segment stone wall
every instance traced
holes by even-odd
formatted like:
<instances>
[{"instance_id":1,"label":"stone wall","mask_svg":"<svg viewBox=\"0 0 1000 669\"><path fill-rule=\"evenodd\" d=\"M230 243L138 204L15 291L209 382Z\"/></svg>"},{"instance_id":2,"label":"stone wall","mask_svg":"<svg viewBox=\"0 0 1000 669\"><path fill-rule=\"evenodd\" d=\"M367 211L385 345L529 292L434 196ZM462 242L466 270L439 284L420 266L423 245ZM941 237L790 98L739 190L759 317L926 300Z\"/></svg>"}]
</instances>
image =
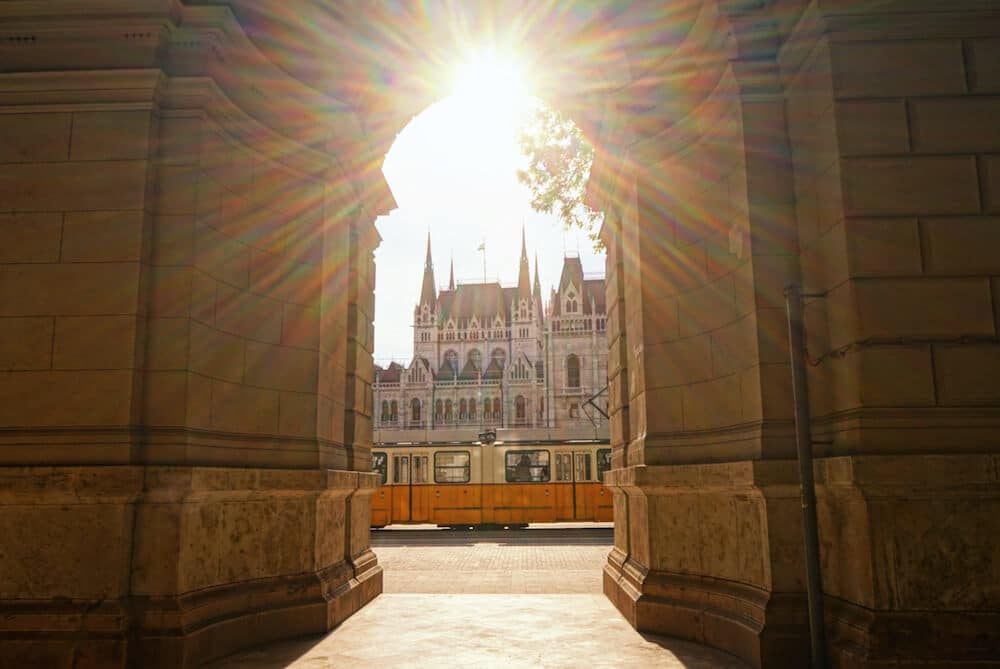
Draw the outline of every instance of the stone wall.
<instances>
[{"instance_id":1,"label":"stone wall","mask_svg":"<svg viewBox=\"0 0 1000 669\"><path fill-rule=\"evenodd\" d=\"M369 187L336 156L349 149L336 134L356 122L328 114L334 105L263 60L227 8L109 3L69 17L55 28L40 8L10 7L4 31L18 34L0 47L6 73L0 75L0 465L4 481L0 517L8 540L1 549L0 655L13 666L193 666L246 645L328 630L381 591L381 572L368 546L369 498L377 483L370 470L374 220L380 186ZM258 85L286 91L283 110L253 92Z\"/></svg>"},{"instance_id":2,"label":"stone wall","mask_svg":"<svg viewBox=\"0 0 1000 669\"><path fill-rule=\"evenodd\" d=\"M689 53L716 34L732 34L730 59L718 64L702 53L699 100L664 129L633 138L626 158L610 168L608 204L617 210L603 233L623 286L609 284L609 298L626 317L610 318L611 361L618 372L612 430L616 469L606 476L615 490L616 543L605 573L606 592L637 628L690 638L727 649L759 666L805 665L808 660L802 548L783 287L798 281L807 294L806 317L827 633L834 666L896 666L917 661L940 667L995 661L1000 647L994 549L1000 485L996 471L998 398L992 364L997 353L994 188L996 61L1000 17L976 3L803 3L773 13L704 8L678 51ZM653 81L692 83L689 72L679 67Z\"/></svg>"}]
</instances>

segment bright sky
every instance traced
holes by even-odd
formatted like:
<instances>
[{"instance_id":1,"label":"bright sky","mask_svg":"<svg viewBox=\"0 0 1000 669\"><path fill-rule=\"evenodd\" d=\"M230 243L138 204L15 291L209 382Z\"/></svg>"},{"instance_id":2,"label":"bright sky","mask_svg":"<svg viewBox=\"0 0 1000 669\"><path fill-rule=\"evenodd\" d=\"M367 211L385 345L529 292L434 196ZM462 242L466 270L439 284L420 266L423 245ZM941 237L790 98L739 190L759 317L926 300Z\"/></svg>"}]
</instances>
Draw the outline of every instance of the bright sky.
<instances>
[{"instance_id":1,"label":"bright sky","mask_svg":"<svg viewBox=\"0 0 1000 669\"><path fill-rule=\"evenodd\" d=\"M447 285L450 260L453 256L457 283L483 281L483 254L476 249L485 239L487 279L516 284L523 221L532 273L537 252L543 296L547 303L550 289L559 279L564 251L579 253L585 272L604 272L604 257L593 252L592 244L583 231L565 231L555 215L543 215L531 210L529 190L518 182L515 171L524 161L517 146L518 124L532 102L515 67L498 61L486 59L456 69L456 93L434 104L412 120L398 136L386 158L384 171L399 208L375 222L383 240L376 252L375 359L382 364L392 359L407 363L412 355L412 315L420 290L427 233L431 234L435 279L439 288Z\"/></svg>"}]
</instances>

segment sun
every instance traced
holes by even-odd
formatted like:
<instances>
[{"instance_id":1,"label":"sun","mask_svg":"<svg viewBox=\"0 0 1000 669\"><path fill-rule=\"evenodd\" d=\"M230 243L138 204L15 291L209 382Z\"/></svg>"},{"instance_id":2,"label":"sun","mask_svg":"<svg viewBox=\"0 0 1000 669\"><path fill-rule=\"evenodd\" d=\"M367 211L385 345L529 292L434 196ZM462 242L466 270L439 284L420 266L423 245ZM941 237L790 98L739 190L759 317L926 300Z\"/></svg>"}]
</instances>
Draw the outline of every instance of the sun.
<instances>
[{"instance_id":1,"label":"sun","mask_svg":"<svg viewBox=\"0 0 1000 669\"><path fill-rule=\"evenodd\" d=\"M454 76L454 93L459 96L488 101L522 101L528 97L527 88L522 66L513 57L500 55L493 53L485 53L456 66Z\"/></svg>"},{"instance_id":2,"label":"sun","mask_svg":"<svg viewBox=\"0 0 1000 669\"><path fill-rule=\"evenodd\" d=\"M458 104L466 108L475 118L475 122L482 127L491 127L495 130L500 126L514 131L535 102L530 92L529 82L524 68L515 57L493 52L484 52L457 65L453 74L453 97Z\"/></svg>"}]
</instances>

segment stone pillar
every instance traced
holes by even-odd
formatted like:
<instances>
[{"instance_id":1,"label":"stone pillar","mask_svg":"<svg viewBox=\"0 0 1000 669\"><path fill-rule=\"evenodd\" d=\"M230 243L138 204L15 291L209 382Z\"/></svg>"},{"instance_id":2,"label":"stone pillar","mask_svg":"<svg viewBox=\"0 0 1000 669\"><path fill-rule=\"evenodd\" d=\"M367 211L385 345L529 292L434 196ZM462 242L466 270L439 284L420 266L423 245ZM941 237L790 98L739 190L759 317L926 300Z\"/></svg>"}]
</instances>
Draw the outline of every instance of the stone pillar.
<instances>
[{"instance_id":1,"label":"stone pillar","mask_svg":"<svg viewBox=\"0 0 1000 669\"><path fill-rule=\"evenodd\" d=\"M616 461L606 480L615 493L616 543L605 572L605 592L636 628L708 642L764 667L806 666L808 653L801 533L782 287L797 280L812 294L806 307L823 581L831 659L835 666L993 666L1000 648L995 540L998 533L997 418L997 264L992 231L998 206L994 108L997 17L973 1L941 5L927 2L836 9L836 3L812 3L792 25L770 33L772 53L728 58L704 99L668 127L632 145L619 176L620 232L608 229L609 258L621 257L624 290L609 284L609 305L619 293L626 307L617 338L609 334L614 368L627 371L627 391L619 384L612 430ZM758 36L768 17L730 16L739 43L741 20ZM706 52L701 69L713 68Z\"/></svg>"},{"instance_id":2,"label":"stone pillar","mask_svg":"<svg viewBox=\"0 0 1000 669\"><path fill-rule=\"evenodd\" d=\"M804 285L809 292L825 294L806 305L812 409L816 439L820 529L829 634L836 665L873 667L919 660L922 666L995 666L1000 652L1000 597L995 538L1000 534L1000 478L997 474L1000 349L997 338L998 213L1000 209L1000 137L997 133L1000 46L998 17L974 2L955 2L939 13L917 12L933 3L900 3L879 13L841 13L832 8L810 12L781 55L787 83Z\"/></svg>"},{"instance_id":3,"label":"stone pillar","mask_svg":"<svg viewBox=\"0 0 1000 669\"><path fill-rule=\"evenodd\" d=\"M381 570L368 547L368 500L376 484L366 456L370 445L370 313L352 321L348 314L372 292L368 268L375 239L360 230L377 215L366 174L351 173L288 120L360 139L354 119L329 116L329 101L267 65L226 8L175 5L152 8L92 7L89 15L66 11L45 16L9 16L25 37L0 46L0 303L0 530L5 538L0 553L0 654L21 666L189 667L255 643L325 632L381 591ZM281 114L253 90L265 84L287 92ZM361 348L347 327L366 318ZM344 395L354 376L369 384ZM48 16L71 15L52 30ZM369 419L348 421L349 411Z\"/></svg>"},{"instance_id":4,"label":"stone pillar","mask_svg":"<svg viewBox=\"0 0 1000 669\"><path fill-rule=\"evenodd\" d=\"M799 664L808 656L802 577L800 527L792 435L792 409L782 290L796 275L793 193L782 100L774 69L747 74L734 65L727 67L712 92L683 123L660 136L639 142L632 150L634 197L625 201L621 238L625 310L624 347L610 353L617 364L627 369L628 426L612 427L616 446L622 438L623 459L606 478L616 495L616 545L605 571L605 590L632 624L642 630L678 636L723 648L759 666Z\"/></svg>"}]
</instances>

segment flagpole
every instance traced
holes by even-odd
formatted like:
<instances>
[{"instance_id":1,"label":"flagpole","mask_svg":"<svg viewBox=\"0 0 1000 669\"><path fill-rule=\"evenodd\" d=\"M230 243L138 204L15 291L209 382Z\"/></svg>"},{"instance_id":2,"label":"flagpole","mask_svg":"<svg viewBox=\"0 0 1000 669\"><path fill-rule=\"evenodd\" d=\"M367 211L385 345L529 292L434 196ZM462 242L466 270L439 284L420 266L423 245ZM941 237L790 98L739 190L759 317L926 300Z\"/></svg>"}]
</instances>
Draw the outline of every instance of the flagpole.
<instances>
[{"instance_id":1,"label":"flagpole","mask_svg":"<svg viewBox=\"0 0 1000 669\"><path fill-rule=\"evenodd\" d=\"M484 285L487 281L486 268L486 257L485 242L485 238L478 248L478 250L482 252L483 256L483 267Z\"/></svg>"}]
</instances>

